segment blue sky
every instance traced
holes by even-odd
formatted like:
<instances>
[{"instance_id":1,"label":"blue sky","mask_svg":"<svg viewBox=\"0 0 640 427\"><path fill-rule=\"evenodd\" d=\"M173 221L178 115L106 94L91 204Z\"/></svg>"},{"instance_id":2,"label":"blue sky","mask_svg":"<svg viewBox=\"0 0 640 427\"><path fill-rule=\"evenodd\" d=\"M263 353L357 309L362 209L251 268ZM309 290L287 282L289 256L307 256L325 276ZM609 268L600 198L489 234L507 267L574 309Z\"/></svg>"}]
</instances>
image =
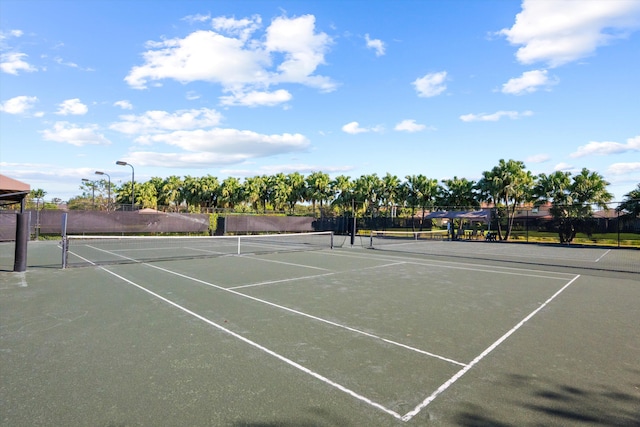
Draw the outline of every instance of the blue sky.
<instances>
[{"instance_id":1,"label":"blue sky","mask_svg":"<svg viewBox=\"0 0 640 427\"><path fill-rule=\"evenodd\" d=\"M640 0L529 0L336 1L229 1L113 0L107 1L1 0L0 11L0 173L25 182L65 201L80 194L81 178L96 179L95 170L107 172L116 185L130 180L131 168L115 165L119 159L134 165L136 181L173 175L236 177L318 171L355 178L365 174L423 175L440 180L456 176L477 180L503 158L521 160L533 174L563 170L575 172L584 167L602 174L611 184L609 188L619 201L640 182Z\"/></svg>"}]
</instances>

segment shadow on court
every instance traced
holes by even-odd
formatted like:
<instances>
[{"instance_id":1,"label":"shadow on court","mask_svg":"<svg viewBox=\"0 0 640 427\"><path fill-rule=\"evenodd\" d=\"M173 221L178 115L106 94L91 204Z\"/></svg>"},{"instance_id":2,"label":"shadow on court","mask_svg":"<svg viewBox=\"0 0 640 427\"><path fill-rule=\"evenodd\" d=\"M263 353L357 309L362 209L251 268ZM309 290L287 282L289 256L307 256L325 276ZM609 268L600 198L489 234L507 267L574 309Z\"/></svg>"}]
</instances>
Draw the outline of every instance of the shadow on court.
<instances>
[{"instance_id":1,"label":"shadow on court","mask_svg":"<svg viewBox=\"0 0 640 427\"><path fill-rule=\"evenodd\" d=\"M629 377L636 380L626 387L634 389L635 393L623 391L610 385L595 385L591 388L579 387L560 383L550 379L533 378L516 374L511 374L501 386L510 391L512 395L525 397L504 403L513 407L519 407L531 413L531 422L523 424L521 419L516 423L497 415L492 414L480 405L466 405L456 417L457 425L472 427L498 427L536 425L590 425L618 427L623 426L640 426L640 370L628 370Z\"/></svg>"}]
</instances>

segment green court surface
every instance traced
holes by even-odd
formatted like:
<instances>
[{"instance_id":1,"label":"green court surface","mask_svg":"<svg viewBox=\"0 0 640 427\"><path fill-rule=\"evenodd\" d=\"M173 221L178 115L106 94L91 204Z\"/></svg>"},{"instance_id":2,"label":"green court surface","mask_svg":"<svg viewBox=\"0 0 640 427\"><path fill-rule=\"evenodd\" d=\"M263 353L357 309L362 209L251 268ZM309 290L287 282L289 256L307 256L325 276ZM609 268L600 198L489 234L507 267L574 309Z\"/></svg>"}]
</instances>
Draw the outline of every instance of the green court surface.
<instances>
[{"instance_id":1,"label":"green court surface","mask_svg":"<svg viewBox=\"0 0 640 427\"><path fill-rule=\"evenodd\" d=\"M624 265L640 263L640 251L585 253L569 247L560 252L543 247L437 241L428 243L430 250L414 253L368 249L358 246L300 252L260 253L152 262L139 262L60 269L61 253L56 242L29 242L28 272L13 273L13 245L0 243L0 426L192 426L270 427L281 426L530 426L555 425L640 426L640 274L632 270L611 271L585 266L588 260L599 263L622 256ZM513 258L522 257L526 262L472 259L460 251L461 246ZM554 262L531 261L531 254Z\"/></svg>"}]
</instances>

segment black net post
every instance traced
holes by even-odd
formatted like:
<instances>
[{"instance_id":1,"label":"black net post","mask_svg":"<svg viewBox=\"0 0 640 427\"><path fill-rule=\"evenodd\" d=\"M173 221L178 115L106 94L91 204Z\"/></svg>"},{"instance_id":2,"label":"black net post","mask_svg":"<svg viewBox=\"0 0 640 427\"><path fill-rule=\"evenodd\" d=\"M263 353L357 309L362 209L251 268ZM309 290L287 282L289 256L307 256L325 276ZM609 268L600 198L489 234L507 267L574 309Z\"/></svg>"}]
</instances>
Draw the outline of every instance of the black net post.
<instances>
[{"instance_id":1,"label":"black net post","mask_svg":"<svg viewBox=\"0 0 640 427\"><path fill-rule=\"evenodd\" d=\"M16 221L16 232L14 266L14 272L22 272L26 271L27 263L27 248L30 230L30 212L21 212L17 214Z\"/></svg>"}]
</instances>

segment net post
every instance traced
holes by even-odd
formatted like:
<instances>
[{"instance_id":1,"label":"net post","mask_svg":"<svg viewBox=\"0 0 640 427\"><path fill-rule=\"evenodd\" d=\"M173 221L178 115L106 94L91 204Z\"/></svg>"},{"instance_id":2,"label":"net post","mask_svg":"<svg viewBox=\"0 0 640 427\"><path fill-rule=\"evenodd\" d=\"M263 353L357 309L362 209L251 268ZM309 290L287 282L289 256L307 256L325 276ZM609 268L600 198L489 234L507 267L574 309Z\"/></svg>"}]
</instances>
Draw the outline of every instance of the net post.
<instances>
[{"instance_id":1,"label":"net post","mask_svg":"<svg viewBox=\"0 0 640 427\"><path fill-rule=\"evenodd\" d=\"M68 264L68 248L67 225L67 221L68 213L63 213L61 221L61 236L62 240L61 244L62 248L62 269L67 268Z\"/></svg>"},{"instance_id":2,"label":"net post","mask_svg":"<svg viewBox=\"0 0 640 427\"><path fill-rule=\"evenodd\" d=\"M333 249L334 247L334 233L332 230L330 233L330 249Z\"/></svg>"},{"instance_id":3,"label":"net post","mask_svg":"<svg viewBox=\"0 0 640 427\"><path fill-rule=\"evenodd\" d=\"M237 237L238 241L237 242L237 255L240 255L241 253L241 237L239 234Z\"/></svg>"},{"instance_id":4,"label":"net post","mask_svg":"<svg viewBox=\"0 0 640 427\"><path fill-rule=\"evenodd\" d=\"M21 212L16 215L16 236L14 254L14 272L25 272L27 269L27 248L30 235L31 212Z\"/></svg>"},{"instance_id":5,"label":"net post","mask_svg":"<svg viewBox=\"0 0 640 427\"><path fill-rule=\"evenodd\" d=\"M372 248L373 248L373 244L374 232L372 229L370 232L370 243L369 247Z\"/></svg>"}]
</instances>

